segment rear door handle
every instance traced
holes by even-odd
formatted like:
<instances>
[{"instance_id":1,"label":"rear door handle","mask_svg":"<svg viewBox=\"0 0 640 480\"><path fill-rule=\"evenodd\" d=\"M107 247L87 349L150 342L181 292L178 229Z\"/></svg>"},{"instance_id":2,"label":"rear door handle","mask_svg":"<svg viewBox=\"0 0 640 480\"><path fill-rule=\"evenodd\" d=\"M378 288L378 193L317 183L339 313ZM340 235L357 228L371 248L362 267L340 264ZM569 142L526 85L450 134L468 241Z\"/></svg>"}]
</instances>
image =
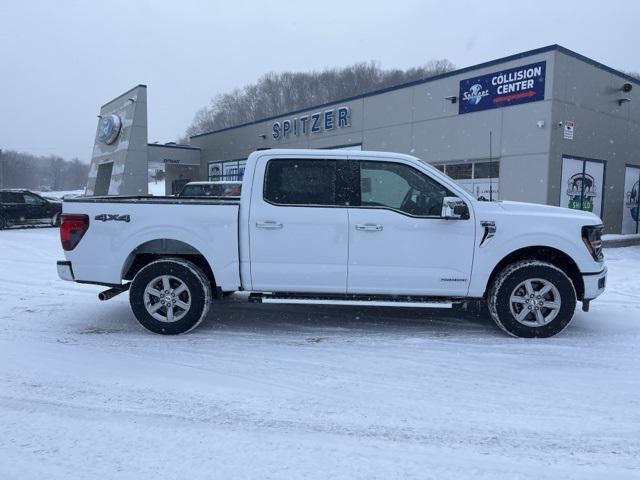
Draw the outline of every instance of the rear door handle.
<instances>
[{"instance_id":1,"label":"rear door handle","mask_svg":"<svg viewBox=\"0 0 640 480\"><path fill-rule=\"evenodd\" d=\"M356 230L365 231L381 231L383 230L383 226L378 224L372 224L369 223L365 224L357 224L355 227Z\"/></svg>"},{"instance_id":2,"label":"rear door handle","mask_svg":"<svg viewBox=\"0 0 640 480\"><path fill-rule=\"evenodd\" d=\"M257 228L268 229L279 229L283 228L283 224L279 222L273 221L266 221L262 222L256 222L256 226Z\"/></svg>"}]
</instances>

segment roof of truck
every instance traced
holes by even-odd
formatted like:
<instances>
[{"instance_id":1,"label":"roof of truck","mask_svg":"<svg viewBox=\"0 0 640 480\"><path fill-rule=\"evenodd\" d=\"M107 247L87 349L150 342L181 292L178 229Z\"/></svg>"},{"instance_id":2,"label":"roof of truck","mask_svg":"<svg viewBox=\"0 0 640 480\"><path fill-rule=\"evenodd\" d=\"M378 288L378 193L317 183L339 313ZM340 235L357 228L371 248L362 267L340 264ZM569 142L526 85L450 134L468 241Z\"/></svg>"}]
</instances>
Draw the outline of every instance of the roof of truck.
<instances>
[{"instance_id":1,"label":"roof of truck","mask_svg":"<svg viewBox=\"0 0 640 480\"><path fill-rule=\"evenodd\" d=\"M328 158L332 156L346 156L354 158L389 159L402 159L410 161L417 161L426 163L416 157L411 155L386 151L351 150L339 149L284 149L262 149L251 153L250 157L257 157L265 155L272 156L297 156L301 159L308 157L324 156Z\"/></svg>"}]
</instances>

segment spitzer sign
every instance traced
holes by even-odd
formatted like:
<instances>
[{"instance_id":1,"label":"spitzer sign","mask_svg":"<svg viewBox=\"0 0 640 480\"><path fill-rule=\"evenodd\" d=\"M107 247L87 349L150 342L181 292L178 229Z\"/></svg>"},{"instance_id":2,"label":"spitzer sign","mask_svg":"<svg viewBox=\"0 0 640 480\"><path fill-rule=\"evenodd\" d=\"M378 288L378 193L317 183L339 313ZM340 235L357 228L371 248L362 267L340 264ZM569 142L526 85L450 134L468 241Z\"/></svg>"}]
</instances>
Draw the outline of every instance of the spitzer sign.
<instances>
[{"instance_id":1,"label":"spitzer sign","mask_svg":"<svg viewBox=\"0 0 640 480\"><path fill-rule=\"evenodd\" d=\"M545 91L545 78L546 62L543 61L460 81L459 102L459 114L467 113L489 109L502 107L543 100Z\"/></svg>"}]
</instances>

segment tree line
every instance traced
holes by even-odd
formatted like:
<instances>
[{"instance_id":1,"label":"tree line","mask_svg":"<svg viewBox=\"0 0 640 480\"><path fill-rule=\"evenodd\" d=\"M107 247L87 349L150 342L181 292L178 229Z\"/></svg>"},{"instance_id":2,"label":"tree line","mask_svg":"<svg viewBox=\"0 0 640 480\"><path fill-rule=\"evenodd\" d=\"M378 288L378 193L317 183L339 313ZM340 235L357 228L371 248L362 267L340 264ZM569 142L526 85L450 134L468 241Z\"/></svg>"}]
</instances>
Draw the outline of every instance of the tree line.
<instances>
[{"instance_id":1,"label":"tree line","mask_svg":"<svg viewBox=\"0 0 640 480\"><path fill-rule=\"evenodd\" d=\"M406 69L382 69L376 62L363 62L340 68L333 68L320 71L268 73L259 78L257 82L214 97L209 104L198 111L181 142L186 144L189 136L253 121L341 99L408 82L427 78L453 70L455 66L447 59L429 61L423 66Z\"/></svg>"},{"instance_id":2,"label":"tree line","mask_svg":"<svg viewBox=\"0 0 640 480\"><path fill-rule=\"evenodd\" d=\"M78 159L66 160L60 157L52 155L48 156L37 156L26 153L9 150L0 150L0 188L22 188L38 190L51 190L55 191L76 190L84 188L87 181L89 166Z\"/></svg>"}]
</instances>

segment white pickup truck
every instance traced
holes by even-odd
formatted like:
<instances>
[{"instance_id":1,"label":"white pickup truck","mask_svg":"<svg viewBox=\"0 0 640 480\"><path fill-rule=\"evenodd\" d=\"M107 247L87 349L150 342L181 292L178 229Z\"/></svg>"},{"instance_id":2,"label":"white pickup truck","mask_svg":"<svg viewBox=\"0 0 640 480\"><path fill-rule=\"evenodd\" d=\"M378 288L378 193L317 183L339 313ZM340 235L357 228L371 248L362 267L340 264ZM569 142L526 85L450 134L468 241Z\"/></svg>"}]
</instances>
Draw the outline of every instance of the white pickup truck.
<instances>
[{"instance_id":1,"label":"white pickup truck","mask_svg":"<svg viewBox=\"0 0 640 480\"><path fill-rule=\"evenodd\" d=\"M548 337L559 333L571 322L578 299L586 312L590 302L604 291L607 270L603 261L600 218L590 213L549 206L502 201L490 202L478 201L448 177L415 157L392 153L327 150L265 150L252 153L247 162L240 200L178 197L82 197L64 201L60 235L67 260L57 262L61 279L111 287L98 296L104 300L129 289L131 309L142 326L155 333L178 334L193 330L203 319L212 305L234 291L250 291L249 300L254 302L445 308L472 300L484 300L495 323L509 334L520 337Z\"/></svg>"}]
</instances>

